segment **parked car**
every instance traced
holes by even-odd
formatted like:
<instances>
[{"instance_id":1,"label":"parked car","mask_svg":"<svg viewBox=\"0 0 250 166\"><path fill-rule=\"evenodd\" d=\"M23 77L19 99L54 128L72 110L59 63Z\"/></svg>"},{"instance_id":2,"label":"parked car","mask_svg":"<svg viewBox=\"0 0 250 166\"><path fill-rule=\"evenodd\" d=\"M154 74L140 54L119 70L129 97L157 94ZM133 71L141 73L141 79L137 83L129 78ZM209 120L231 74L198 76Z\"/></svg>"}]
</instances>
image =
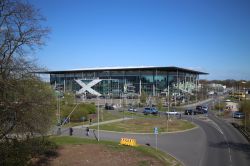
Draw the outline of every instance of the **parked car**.
<instances>
[{"instance_id":1,"label":"parked car","mask_svg":"<svg viewBox=\"0 0 250 166\"><path fill-rule=\"evenodd\" d=\"M158 110L154 107L152 107L151 110L152 110L151 114L156 115L158 114Z\"/></svg>"},{"instance_id":2,"label":"parked car","mask_svg":"<svg viewBox=\"0 0 250 166\"><path fill-rule=\"evenodd\" d=\"M243 112L237 111L233 113L232 116L234 118L242 119L246 116L245 115Z\"/></svg>"},{"instance_id":3,"label":"parked car","mask_svg":"<svg viewBox=\"0 0 250 166\"><path fill-rule=\"evenodd\" d=\"M206 106L202 106L202 109L206 111L208 111L208 107Z\"/></svg>"},{"instance_id":4,"label":"parked car","mask_svg":"<svg viewBox=\"0 0 250 166\"><path fill-rule=\"evenodd\" d=\"M201 110L202 108L202 106L198 105L197 107L196 105L196 110Z\"/></svg>"},{"instance_id":5,"label":"parked car","mask_svg":"<svg viewBox=\"0 0 250 166\"><path fill-rule=\"evenodd\" d=\"M131 107L128 109L128 111L133 112L137 112L137 110L135 108Z\"/></svg>"},{"instance_id":6,"label":"parked car","mask_svg":"<svg viewBox=\"0 0 250 166\"><path fill-rule=\"evenodd\" d=\"M151 109L149 107L145 107L147 108L144 108L143 113L145 115L147 115L151 113Z\"/></svg>"},{"instance_id":7,"label":"parked car","mask_svg":"<svg viewBox=\"0 0 250 166\"><path fill-rule=\"evenodd\" d=\"M181 113L174 110L172 110L168 112L165 112L166 115L179 115Z\"/></svg>"},{"instance_id":8,"label":"parked car","mask_svg":"<svg viewBox=\"0 0 250 166\"><path fill-rule=\"evenodd\" d=\"M115 109L114 105L110 105L106 103L105 105L105 109L108 110L114 110Z\"/></svg>"},{"instance_id":9,"label":"parked car","mask_svg":"<svg viewBox=\"0 0 250 166\"><path fill-rule=\"evenodd\" d=\"M184 114L187 115L193 115L191 114L196 115L196 112L195 111L191 109L188 109L184 111Z\"/></svg>"},{"instance_id":10,"label":"parked car","mask_svg":"<svg viewBox=\"0 0 250 166\"><path fill-rule=\"evenodd\" d=\"M151 107L148 107L144 108L143 114L146 115L151 114L155 115L158 114L158 110L155 108L153 107L149 108Z\"/></svg>"},{"instance_id":11,"label":"parked car","mask_svg":"<svg viewBox=\"0 0 250 166\"><path fill-rule=\"evenodd\" d=\"M194 112L194 113L199 114L203 114L208 113L208 107L204 106L196 106L196 108Z\"/></svg>"},{"instance_id":12,"label":"parked car","mask_svg":"<svg viewBox=\"0 0 250 166\"><path fill-rule=\"evenodd\" d=\"M202 109L196 109L194 112L194 114L203 114L207 113L207 111Z\"/></svg>"}]
</instances>

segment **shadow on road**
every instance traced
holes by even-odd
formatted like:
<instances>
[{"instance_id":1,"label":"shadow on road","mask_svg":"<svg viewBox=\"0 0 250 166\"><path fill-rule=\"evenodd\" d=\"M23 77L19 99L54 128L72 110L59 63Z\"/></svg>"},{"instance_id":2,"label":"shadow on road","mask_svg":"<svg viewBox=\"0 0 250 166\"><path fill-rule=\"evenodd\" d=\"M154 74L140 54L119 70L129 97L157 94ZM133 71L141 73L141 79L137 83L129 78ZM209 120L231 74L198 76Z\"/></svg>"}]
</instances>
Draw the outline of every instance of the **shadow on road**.
<instances>
[{"instance_id":1,"label":"shadow on road","mask_svg":"<svg viewBox=\"0 0 250 166\"><path fill-rule=\"evenodd\" d=\"M228 148L228 144L230 146L231 150L236 151L242 152L246 154L250 160L250 144L240 143L228 142L222 141L224 142L216 143L209 143L210 148L211 147L218 148Z\"/></svg>"}]
</instances>

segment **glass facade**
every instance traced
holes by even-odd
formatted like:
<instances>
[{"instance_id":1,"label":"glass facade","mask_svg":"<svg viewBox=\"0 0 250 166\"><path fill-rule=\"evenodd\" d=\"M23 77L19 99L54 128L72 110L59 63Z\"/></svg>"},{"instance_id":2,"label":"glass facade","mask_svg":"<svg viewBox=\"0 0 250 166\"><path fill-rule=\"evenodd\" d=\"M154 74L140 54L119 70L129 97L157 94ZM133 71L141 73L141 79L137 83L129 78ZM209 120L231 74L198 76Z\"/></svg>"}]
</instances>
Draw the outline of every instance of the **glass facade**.
<instances>
[{"instance_id":1,"label":"glass facade","mask_svg":"<svg viewBox=\"0 0 250 166\"><path fill-rule=\"evenodd\" d=\"M50 75L50 82L55 88L59 88L64 91L68 91L77 92L84 87L78 84L75 80L80 80L87 86L88 86L100 94L106 96L114 96L119 97L131 94L136 95L140 95L143 91L149 95L153 96L157 96L163 94L167 91L169 85L170 90L177 93L184 92L191 92L196 89L199 76L199 74L205 74L194 71L187 70L179 68L167 68L162 67L158 68L151 68L117 69L108 69L73 71L67 71L53 72L49 73ZM92 94L87 89L86 92ZM99 80L95 84L95 80Z\"/></svg>"}]
</instances>

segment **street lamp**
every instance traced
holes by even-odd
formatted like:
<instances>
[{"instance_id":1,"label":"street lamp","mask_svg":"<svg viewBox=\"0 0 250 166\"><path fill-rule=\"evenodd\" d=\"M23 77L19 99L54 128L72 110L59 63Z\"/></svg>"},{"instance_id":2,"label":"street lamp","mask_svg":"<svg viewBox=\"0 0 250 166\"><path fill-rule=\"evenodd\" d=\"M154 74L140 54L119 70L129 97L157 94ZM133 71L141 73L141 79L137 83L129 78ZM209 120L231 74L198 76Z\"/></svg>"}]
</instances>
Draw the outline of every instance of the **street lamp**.
<instances>
[{"instance_id":1,"label":"street lamp","mask_svg":"<svg viewBox=\"0 0 250 166\"><path fill-rule=\"evenodd\" d=\"M246 131L246 127L247 115L247 111L245 111L245 125L244 123L245 127L245 133ZM244 97L245 97L244 102L246 102L246 95L244 90L245 88L243 85L243 89ZM244 81L240 82L243 84L246 84L246 82Z\"/></svg>"},{"instance_id":2,"label":"street lamp","mask_svg":"<svg viewBox=\"0 0 250 166\"><path fill-rule=\"evenodd\" d=\"M98 108L98 127L97 140L99 141L100 140L99 133L99 96L97 96L97 100Z\"/></svg>"}]
</instances>

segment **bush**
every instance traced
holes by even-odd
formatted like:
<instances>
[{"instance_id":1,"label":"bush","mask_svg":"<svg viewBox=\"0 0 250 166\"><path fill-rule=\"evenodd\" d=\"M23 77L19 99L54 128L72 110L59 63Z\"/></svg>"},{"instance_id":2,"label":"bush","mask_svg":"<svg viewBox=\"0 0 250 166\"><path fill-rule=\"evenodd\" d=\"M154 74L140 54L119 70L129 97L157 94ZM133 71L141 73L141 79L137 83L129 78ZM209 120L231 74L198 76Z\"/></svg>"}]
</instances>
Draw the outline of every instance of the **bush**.
<instances>
[{"instance_id":1,"label":"bush","mask_svg":"<svg viewBox=\"0 0 250 166\"><path fill-rule=\"evenodd\" d=\"M240 108L239 111L244 112L245 116L244 120L243 118L242 121L245 126L246 124L246 128L250 128L250 101L248 100L244 100L246 101L242 101L240 104Z\"/></svg>"},{"instance_id":2,"label":"bush","mask_svg":"<svg viewBox=\"0 0 250 166\"><path fill-rule=\"evenodd\" d=\"M9 141L1 142L0 145L0 157L1 155L0 165L32 165L34 164L30 163L32 158L38 158L42 156L47 157L42 159L45 160L53 156L57 156L57 151L56 153L57 146L53 143L41 138L34 138L36 139L31 139L20 141L16 140L16 139Z\"/></svg>"},{"instance_id":3,"label":"bush","mask_svg":"<svg viewBox=\"0 0 250 166\"><path fill-rule=\"evenodd\" d=\"M84 116L84 120L88 121L88 115L91 114L95 114L96 112L96 108L94 104L90 104L82 103L81 104L80 103L72 114L71 113L70 120L73 121L81 121L83 118ZM68 116L73 110L76 105L70 104L66 105L61 106L62 116L64 118L68 117Z\"/></svg>"},{"instance_id":4,"label":"bush","mask_svg":"<svg viewBox=\"0 0 250 166\"><path fill-rule=\"evenodd\" d=\"M224 109L226 105L227 104L223 103L218 104L218 103L214 106L215 110L224 110Z\"/></svg>"}]
</instances>

